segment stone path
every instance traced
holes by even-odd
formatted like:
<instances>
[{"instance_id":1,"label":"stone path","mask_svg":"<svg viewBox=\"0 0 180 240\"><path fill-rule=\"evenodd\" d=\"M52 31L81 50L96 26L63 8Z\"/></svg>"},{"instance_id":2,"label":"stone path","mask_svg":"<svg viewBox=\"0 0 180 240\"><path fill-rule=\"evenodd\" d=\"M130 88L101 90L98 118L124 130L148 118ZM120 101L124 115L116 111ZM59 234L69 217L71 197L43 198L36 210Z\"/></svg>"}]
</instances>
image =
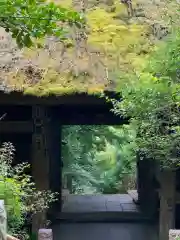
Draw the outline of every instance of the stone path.
<instances>
[{"instance_id":1,"label":"stone path","mask_svg":"<svg viewBox=\"0 0 180 240\"><path fill-rule=\"evenodd\" d=\"M138 212L139 210L138 208L133 201L131 197L127 194L116 194L110 195L112 194L106 195L69 195L66 200L63 206L62 212L72 213L93 212Z\"/></svg>"},{"instance_id":2,"label":"stone path","mask_svg":"<svg viewBox=\"0 0 180 240\"><path fill-rule=\"evenodd\" d=\"M61 222L57 223L52 226L54 235L54 240L113 240L158 240L156 227L149 223L145 223L140 211L133 201L131 197L127 194L118 194L114 195L69 195L64 204L60 218ZM133 218L141 221L128 221L134 219ZM62 220L73 220L71 221L62 221Z\"/></svg>"},{"instance_id":3,"label":"stone path","mask_svg":"<svg viewBox=\"0 0 180 240\"><path fill-rule=\"evenodd\" d=\"M149 224L133 223L101 223L74 223L68 224L61 223L53 226L53 228L54 240L109 240L158 240L156 228L153 226Z\"/></svg>"}]
</instances>

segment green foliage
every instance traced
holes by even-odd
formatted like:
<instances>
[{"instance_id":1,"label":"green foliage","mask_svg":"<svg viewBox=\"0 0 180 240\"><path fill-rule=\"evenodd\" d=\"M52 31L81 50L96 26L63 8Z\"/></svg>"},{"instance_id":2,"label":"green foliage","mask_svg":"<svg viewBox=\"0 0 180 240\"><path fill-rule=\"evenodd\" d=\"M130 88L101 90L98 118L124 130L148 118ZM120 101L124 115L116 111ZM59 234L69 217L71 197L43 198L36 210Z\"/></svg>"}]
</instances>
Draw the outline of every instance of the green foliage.
<instances>
[{"instance_id":1,"label":"green foliage","mask_svg":"<svg viewBox=\"0 0 180 240\"><path fill-rule=\"evenodd\" d=\"M63 137L63 143L65 144L62 148L62 154L64 165L64 170L63 174L65 175L64 178L69 177L69 175L72 180L73 189L71 190L74 192L79 191L77 192L82 192L84 187L91 188L92 188L93 183L97 184L97 181L91 173L92 173L95 168L94 169L93 162L89 164L89 160L92 154L88 151L92 148L92 135L95 130L95 128L76 126L64 126L62 135Z\"/></svg>"},{"instance_id":2,"label":"green foliage","mask_svg":"<svg viewBox=\"0 0 180 240\"><path fill-rule=\"evenodd\" d=\"M95 153L95 158L97 162L97 166L99 171L98 175L100 176L101 183L97 187L99 192L106 193L116 193L121 191L123 187L123 181L125 177L129 176L134 173L136 159L134 150L134 143L135 133L126 125L118 127L108 127L106 131L108 134L105 135L105 142L104 146L100 150ZM100 131L99 134L101 137Z\"/></svg>"},{"instance_id":3,"label":"green foliage","mask_svg":"<svg viewBox=\"0 0 180 240\"><path fill-rule=\"evenodd\" d=\"M118 127L96 126L65 126L63 129L63 143L65 144L62 148L62 153L64 164L64 173L63 171L64 179L68 177L72 178L73 192L76 193L114 193L119 192L124 178L126 176L134 173L135 155L133 150L134 146L134 132L128 126Z\"/></svg>"},{"instance_id":4,"label":"green foliage","mask_svg":"<svg viewBox=\"0 0 180 240\"><path fill-rule=\"evenodd\" d=\"M180 162L180 95L179 72L179 47L180 42L179 33L177 32L169 37L168 41L157 49L157 52L152 55L143 71L132 76L125 83L121 85L122 96L123 100L119 102L114 101L114 113L131 116L131 125L136 129L137 133L136 144L137 142L137 149L142 153L143 157L149 157L160 162L161 166L166 167L176 167Z\"/></svg>"},{"instance_id":5,"label":"green foliage","mask_svg":"<svg viewBox=\"0 0 180 240\"><path fill-rule=\"evenodd\" d=\"M75 24L76 26L80 26L83 22L83 18L77 12L68 10L60 6L56 5L52 2L49 3L44 0L24 0L26 1L20 0L0 0L0 26L4 28L7 32L11 32L13 37L15 38L17 43L20 48L25 46L30 48L33 44L33 38L41 38L47 35L53 35L59 38L65 37L65 27L60 23L66 23L69 25Z\"/></svg>"},{"instance_id":6,"label":"green foliage","mask_svg":"<svg viewBox=\"0 0 180 240\"><path fill-rule=\"evenodd\" d=\"M136 67L138 67L139 62L144 62L143 59L145 55L152 51L153 47L153 42L147 36L150 32L147 24L138 23L137 18L132 21L126 16L126 9L123 4L119 1L114 1L113 5L116 11L108 13L105 6L103 9L101 5L92 10L88 11L87 16L89 26L91 30L89 36L88 41L92 46L97 47L102 54L104 59L100 59L108 66L108 68L111 73L111 67L114 71L118 69L124 71L122 72L131 71Z\"/></svg>"},{"instance_id":7,"label":"green foliage","mask_svg":"<svg viewBox=\"0 0 180 240\"><path fill-rule=\"evenodd\" d=\"M22 211L21 209L22 207L21 200L19 194L20 196L20 187L18 183L18 182L11 178L7 178L5 179L1 179L0 184L0 199L4 199L5 201L8 214L8 227L9 227L11 232L15 233L18 229L20 225L21 227L23 223Z\"/></svg>"},{"instance_id":8,"label":"green foliage","mask_svg":"<svg viewBox=\"0 0 180 240\"><path fill-rule=\"evenodd\" d=\"M48 205L56 200L56 193L52 193L49 191L38 191L35 186L35 185L30 176L26 174L26 169L30 167L25 163L16 165L13 168L12 163L14 155L14 150L13 146L9 143L5 143L0 150L0 199L4 199L6 208L7 209L8 229L9 233L14 235L23 234L23 226L28 215L31 219L32 215L38 212L42 212L50 206ZM26 233L24 237L27 237Z\"/></svg>"},{"instance_id":9,"label":"green foliage","mask_svg":"<svg viewBox=\"0 0 180 240\"><path fill-rule=\"evenodd\" d=\"M160 45L159 48L157 46L157 50L154 54L150 59L149 64L145 70L147 69L154 76L163 80L164 79L166 83L172 83L174 87L175 82L176 83L179 84L180 78L179 70L180 66L180 58L179 54L180 48L180 33L178 30L174 30L175 32L167 38L167 41L163 44ZM179 85L175 85L177 88L178 86Z\"/></svg>"}]
</instances>

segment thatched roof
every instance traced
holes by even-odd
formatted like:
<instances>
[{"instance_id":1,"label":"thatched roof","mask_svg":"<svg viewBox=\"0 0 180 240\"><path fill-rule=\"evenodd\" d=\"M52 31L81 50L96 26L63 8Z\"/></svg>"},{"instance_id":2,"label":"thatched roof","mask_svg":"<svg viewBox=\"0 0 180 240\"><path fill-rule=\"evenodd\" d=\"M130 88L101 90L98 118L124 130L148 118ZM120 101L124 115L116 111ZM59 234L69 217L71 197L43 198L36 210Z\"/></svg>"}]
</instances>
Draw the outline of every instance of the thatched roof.
<instances>
[{"instance_id":1,"label":"thatched roof","mask_svg":"<svg viewBox=\"0 0 180 240\"><path fill-rule=\"evenodd\" d=\"M51 37L37 42L37 46L30 49L19 50L9 34L0 28L0 90L7 91L20 91L26 94L41 95L47 95L51 94L60 95L83 92L93 94L107 90L115 91L118 81L117 74L125 74L134 69L139 69L143 64L144 60L149 53L154 50L154 45L167 34L167 30L166 19L162 18L168 14L174 17L176 2L160 1L137 0L133 2L134 12L134 17L128 17L125 5L118 0L83 0L79 1L75 0L60 0L56 3L61 3L63 6L74 7L80 10L83 2L85 7L88 24L87 29L70 29L68 35L68 40L61 42L57 38ZM1 36L4 36L3 40Z\"/></svg>"}]
</instances>

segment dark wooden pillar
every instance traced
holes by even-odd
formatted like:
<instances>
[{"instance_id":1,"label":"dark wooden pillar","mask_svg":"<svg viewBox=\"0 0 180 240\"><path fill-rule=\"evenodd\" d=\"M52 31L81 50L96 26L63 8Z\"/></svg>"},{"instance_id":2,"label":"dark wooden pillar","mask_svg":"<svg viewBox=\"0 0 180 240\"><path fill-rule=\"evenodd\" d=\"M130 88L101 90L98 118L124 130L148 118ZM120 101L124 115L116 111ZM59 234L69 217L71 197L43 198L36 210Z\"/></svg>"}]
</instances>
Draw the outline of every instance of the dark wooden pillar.
<instances>
[{"instance_id":1,"label":"dark wooden pillar","mask_svg":"<svg viewBox=\"0 0 180 240\"><path fill-rule=\"evenodd\" d=\"M35 233L39 227L44 227L45 220L47 215L48 216L48 220L57 217L54 215L61 211L61 150L61 127L60 123L54 114L50 107L40 106L34 106L33 110L34 130L32 138L32 167L33 175L36 185L37 189L42 190L49 190L59 193L57 202L53 203L48 211L48 215L45 212L45 216L41 217L42 218L36 216L34 222L35 222L33 230Z\"/></svg>"},{"instance_id":2,"label":"dark wooden pillar","mask_svg":"<svg viewBox=\"0 0 180 240\"><path fill-rule=\"evenodd\" d=\"M61 211L61 200L62 180L62 168L63 166L61 156L61 137L62 127L59 120L58 120L51 110L50 112L49 131L48 139L50 163L49 168L49 173L50 187L51 191L59 193L58 197L58 201L52 204L52 206L49 212L49 215L52 220L57 217L58 213L62 212Z\"/></svg>"},{"instance_id":3,"label":"dark wooden pillar","mask_svg":"<svg viewBox=\"0 0 180 240\"><path fill-rule=\"evenodd\" d=\"M49 158L47 150L47 128L48 124L47 111L46 107L40 106L33 106L32 111L33 120L34 124L34 128L32 136L32 167L33 177L35 181L37 189L40 190L48 190L50 186L49 185Z\"/></svg>"},{"instance_id":4,"label":"dark wooden pillar","mask_svg":"<svg viewBox=\"0 0 180 240\"><path fill-rule=\"evenodd\" d=\"M140 159L139 155L138 154L137 163L137 184L138 198L138 202L142 210L143 211L151 217L155 217L157 211L158 205L158 192L156 191L156 187L154 183L154 173L155 175L154 168L154 161L153 161L150 159Z\"/></svg>"},{"instance_id":5,"label":"dark wooden pillar","mask_svg":"<svg viewBox=\"0 0 180 240\"><path fill-rule=\"evenodd\" d=\"M50 188L49 173L49 158L47 148L48 126L48 121L47 108L43 106L42 106L37 105L32 107L32 115L34 126L32 137L32 173L34 181L35 181L36 187L39 190L49 190ZM43 213L34 215L33 218L32 226L32 230L33 234L37 234L38 229L41 227L45 227L46 221L46 214L45 212Z\"/></svg>"}]
</instances>

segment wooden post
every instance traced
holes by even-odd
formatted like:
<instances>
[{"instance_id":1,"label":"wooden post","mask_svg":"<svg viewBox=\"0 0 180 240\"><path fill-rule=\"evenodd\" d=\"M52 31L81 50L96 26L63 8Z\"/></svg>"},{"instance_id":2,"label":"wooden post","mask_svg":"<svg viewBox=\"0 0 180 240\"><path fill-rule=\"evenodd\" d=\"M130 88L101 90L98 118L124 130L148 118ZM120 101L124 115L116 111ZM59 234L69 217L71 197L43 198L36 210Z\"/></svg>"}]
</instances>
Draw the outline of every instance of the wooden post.
<instances>
[{"instance_id":1,"label":"wooden post","mask_svg":"<svg viewBox=\"0 0 180 240\"><path fill-rule=\"evenodd\" d=\"M154 161L150 159L146 159L140 160L139 154L137 157L138 161L137 162L137 183L138 199L138 203L143 212L144 212L150 217L154 218L157 210L158 200L158 195L156 191L155 187L153 183L154 169Z\"/></svg>"},{"instance_id":2,"label":"wooden post","mask_svg":"<svg viewBox=\"0 0 180 240\"><path fill-rule=\"evenodd\" d=\"M49 171L50 179L49 177L50 183L50 187L51 191L59 193L58 197L58 201L52 204L51 208L48 212L50 215L50 219L52 216L52 220L58 216L61 211L61 206L62 208L61 202L62 182L62 167L63 165L61 161L62 161L61 154L61 137L62 127L60 122L56 116L53 112L53 110L51 110L49 115L50 115L49 129L48 140L49 152L50 162L49 167Z\"/></svg>"},{"instance_id":3,"label":"wooden post","mask_svg":"<svg viewBox=\"0 0 180 240\"><path fill-rule=\"evenodd\" d=\"M49 188L49 158L47 152L47 123L48 121L46 113L47 114L45 107L39 106L35 106L34 105L33 110L34 130L32 138L32 166L33 176L35 180L36 186L38 190L48 190Z\"/></svg>"},{"instance_id":4,"label":"wooden post","mask_svg":"<svg viewBox=\"0 0 180 240\"><path fill-rule=\"evenodd\" d=\"M48 120L47 111L46 107L40 106L33 106L32 109L32 116L34 124L34 129L32 137L32 170L33 176L36 186L37 190L49 190L50 186L49 185L49 159L47 145L47 130ZM33 216L32 229L33 234L37 234L39 228L44 226L46 223L46 214L45 212L43 213L39 213Z\"/></svg>"},{"instance_id":5,"label":"wooden post","mask_svg":"<svg viewBox=\"0 0 180 240\"><path fill-rule=\"evenodd\" d=\"M56 213L57 217L61 211L61 165L61 125L58 119L54 113L53 108L48 107L48 108L41 106L34 106L33 109L34 131L33 136L33 160L32 164L33 174L37 188L40 190L50 190L53 192L59 192L58 201L52 204L47 212L49 220L54 220ZM43 217L42 214L37 214L34 218L34 224L33 231L37 233L38 229L44 227L46 219L46 212Z\"/></svg>"},{"instance_id":6,"label":"wooden post","mask_svg":"<svg viewBox=\"0 0 180 240\"><path fill-rule=\"evenodd\" d=\"M7 217L5 208L4 204L4 200L0 200L0 240L6 240L7 238Z\"/></svg>"},{"instance_id":7,"label":"wooden post","mask_svg":"<svg viewBox=\"0 0 180 240\"><path fill-rule=\"evenodd\" d=\"M161 184L160 193L160 203L159 230L159 240L167 240L169 239L168 234L169 236L169 230L174 228L175 224L175 200L176 196L175 177L175 171L162 171L160 174L160 186Z\"/></svg>"}]
</instances>

